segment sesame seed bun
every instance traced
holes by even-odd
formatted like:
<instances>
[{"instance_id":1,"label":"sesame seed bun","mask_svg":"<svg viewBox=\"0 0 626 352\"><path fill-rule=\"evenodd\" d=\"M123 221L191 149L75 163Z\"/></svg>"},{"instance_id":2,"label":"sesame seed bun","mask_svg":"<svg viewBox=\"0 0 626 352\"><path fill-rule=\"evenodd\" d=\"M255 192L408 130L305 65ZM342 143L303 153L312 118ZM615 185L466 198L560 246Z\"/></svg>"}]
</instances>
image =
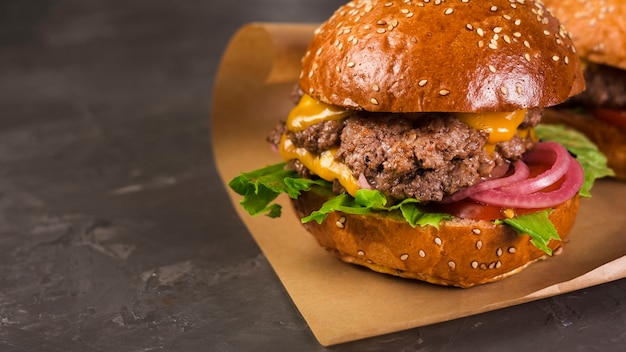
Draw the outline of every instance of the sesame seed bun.
<instances>
[{"instance_id":1,"label":"sesame seed bun","mask_svg":"<svg viewBox=\"0 0 626 352\"><path fill-rule=\"evenodd\" d=\"M572 34L572 38L579 55L589 61L616 67L626 70L626 4L621 0L544 0L546 5Z\"/></svg>"},{"instance_id":2,"label":"sesame seed bun","mask_svg":"<svg viewBox=\"0 0 626 352\"><path fill-rule=\"evenodd\" d=\"M425 281L436 284L466 288L481 284L497 281L517 273L535 261L544 257L545 253L531 244L529 236L521 236L508 226L495 224L491 221L456 218L441 222L438 229L431 226L413 228L407 223L388 216L382 216L371 213L367 215L352 215L334 211L322 224L311 222L304 224L307 230L314 235L319 244L344 262L360 265L381 273ZM566 202L554 208L549 217L554 224L562 240L569 234L574 224L579 204L579 197L575 196ZM291 202L299 216L305 216L318 209L327 198L310 190ZM548 246L555 251L564 242L551 241Z\"/></svg>"},{"instance_id":3,"label":"sesame seed bun","mask_svg":"<svg viewBox=\"0 0 626 352\"><path fill-rule=\"evenodd\" d=\"M499 0L486 1L468 0L449 2L436 1L410 2L399 0L370 1L354 0L339 8L332 17L318 28L303 60L299 84L303 91L313 97L327 103L352 109L393 112L484 112L509 111L555 105L582 91L585 87L580 64L568 34L560 24L539 2Z\"/></svg>"},{"instance_id":4,"label":"sesame seed bun","mask_svg":"<svg viewBox=\"0 0 626 352\"><path fill-rule=\"evenodd\" d=\"M626 106L612 106L621 104L613 101L611 97L616 93L608 94L598 86L606 83L604 79L597 79L597 74L593 68L603 65L615 68L602 74L614 77L625 77L622 70L626 70L626 3L622 0L544 0L546 5L570 32L579 56L589 63L585 72L588 82L588 90L574 100L569 106L588 105L586 97L591 96L599 96L605 101L586 106L593 111L595 104L606 105L614 108L618 111L626 111ZM571 111L566 108L562 109L545 111L543 121L547 123L558 123L571 126L582 132L593 141L606 156L610 167L614 170L616 179L626 180L626 129L593 117L591 111ZM624 81L622 87L626 85Z\"/></svg>"}]
</instances>

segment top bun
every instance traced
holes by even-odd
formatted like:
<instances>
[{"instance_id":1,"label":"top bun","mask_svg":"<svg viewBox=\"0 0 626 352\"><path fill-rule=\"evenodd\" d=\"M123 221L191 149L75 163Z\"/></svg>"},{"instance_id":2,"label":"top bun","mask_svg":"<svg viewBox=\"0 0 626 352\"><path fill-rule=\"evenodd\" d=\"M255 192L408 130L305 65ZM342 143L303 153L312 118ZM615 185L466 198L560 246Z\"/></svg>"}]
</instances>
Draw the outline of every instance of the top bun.
<instances>
[{"instance_id":1,"label":"top bun","mask_svg":"<svg viewBox=\"0 0 626 352\"><path fill-rule=\"evenodd\" d=\"M626 3L622 0L597 0L593 1L583 0L545 0L546 6L551 9L572 34L572 38L580 56L592 62L613 66L626 70Z\"/></svg>"},{"instance_id":2,"label":"top bun","mask_svg":"<svg viewBox=\"0 0 626 352\"><path fill-rule=\"evenodd\" d=\"M323 102L352 109L392 112L484 112L507 111L555 105L584 90L584 81L579 60L568 34L560 23L540 3L530 0L457 0L453 1L431 0L354 0L341 7L317 29L302 62L302 71L299 83L304 92Z\"/></svg>"}]
</instances>

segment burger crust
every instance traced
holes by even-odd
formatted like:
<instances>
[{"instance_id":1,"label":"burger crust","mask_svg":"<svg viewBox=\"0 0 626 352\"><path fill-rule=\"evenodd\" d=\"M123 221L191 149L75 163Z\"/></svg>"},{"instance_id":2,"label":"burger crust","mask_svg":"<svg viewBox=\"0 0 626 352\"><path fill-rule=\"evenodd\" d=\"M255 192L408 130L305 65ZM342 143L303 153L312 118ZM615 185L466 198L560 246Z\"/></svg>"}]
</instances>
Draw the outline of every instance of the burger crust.
<instances>
[{"instance_id":1,"label":"burger crust","mask_svg":"<svg viewBox=\"0 0 626 352\"><path fill-rule=\"evenodd\" d=\"M485 112L506 111L554 105L584 90L584 84L580 63L568 34L558 21L540 3L530 0L513 4L507 0L456 2L406 2L402 0L354 0L339 8L332 17L318 28L303 59L300 86L305 93L323 102L348 108L372 111L401 112L443 111L448 112Z\"/></svg>"},{"instance_id":2,"label":"burger crust","mask_svg":"<svg viewBox=\"0 0 626 352\"><path fill-rule=\"evenodd\" d=\"M310 222L303 224L321 246L345 262L363 266L377 272L412 279L416 279L436 284L466 288L481 284L497 281L519 272L535 261L545 256L544 252L531 245L529 236L520 236L508 225L501 224L497 225L492 221L455 218L441 222L438 229L432 226L412 227L405 221L393 217L372 213L365 215L353 215L333 211L321 224ZM579 195L554 208L549 217L557 229L562 241L550 241L549 246L553 251L560 247L572 228L578 211ZM315 191L310 191L291 201L297 214L303 217L318 209L328 198Z\"/></svg>"},{"instance_id":3,"label":"burger crust","mask_svg":"<svg viewBox=\"0 0 626 352\"><path fill-rule=\"evenodd\" d=\"M597 63L626 69L626 7L623 0L597 0L593 1L583 0L544 0L545 5L552 10L555 15L570 32L579 55L587 60Z\"/></svg>"}]
</instances>

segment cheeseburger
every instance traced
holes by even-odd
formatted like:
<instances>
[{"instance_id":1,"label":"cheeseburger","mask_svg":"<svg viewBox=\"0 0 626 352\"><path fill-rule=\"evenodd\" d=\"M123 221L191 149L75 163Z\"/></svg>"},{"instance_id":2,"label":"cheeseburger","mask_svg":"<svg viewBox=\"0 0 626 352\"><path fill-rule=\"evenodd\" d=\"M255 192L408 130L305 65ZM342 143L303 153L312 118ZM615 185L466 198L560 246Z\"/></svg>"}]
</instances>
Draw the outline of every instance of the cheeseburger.
<instances>
[{"instance_id":1,"label":"cheeseburger","mask_svg":"<svg viewBox=\"0 0 626 352\"><path fill-rule=\"evenodd\" d=\"M617 178L626 180L626 3L621 0L600 0L594 1L572 0L545 0L546 4L570 31L579 56L582 58L587 88L585 92L565 104L566 109L550 110L546 115L546 122L566 123L585 133L607 156L609 165L614 171Z\"/></svg>"},{"instance_id":2,"label":"cheeseburger","mask_svg":"<svg viewBox=\"0 0 626 352\"><path fill-rule=\"evenodd\" d=\"M581 65L566 31L541 3L529 0L458 1L356 0L346 3L316 30L302 61L302 72L293 95L297 103L284 122L280 122L268 138L285 162L242 174L231 181L228 186L245 197L241 203L251 214L265 213L274 217L280 215L280 207L272 201L281 193L287 193L305 228L314 235L319 244L345 262L362 265L375 271L445 285L468 287L508 277L560 247L574 223L581 195L587 195L594 178L584 181L584 169L598 152L582 135L559 127L541 128L542 109L562 102L585 89ZM576 158L557 140L577 140Z\"/></svg>"}]
</instances>

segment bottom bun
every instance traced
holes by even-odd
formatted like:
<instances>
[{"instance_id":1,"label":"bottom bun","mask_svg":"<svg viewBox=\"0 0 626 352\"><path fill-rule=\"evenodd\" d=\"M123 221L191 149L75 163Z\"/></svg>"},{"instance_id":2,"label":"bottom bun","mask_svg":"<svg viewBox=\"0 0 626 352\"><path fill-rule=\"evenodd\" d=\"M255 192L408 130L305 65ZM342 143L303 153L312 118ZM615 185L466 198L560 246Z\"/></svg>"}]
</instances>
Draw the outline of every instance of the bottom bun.
<instances>
[{"instance_id":1,"label":"bottom bun","mask_svg":"<svg viewBox=\"0 0 626 352\"><path fill-rule=\"evenodd\" d=\"M568 125L585 134L590 140L596 144L598 148L607 158L607 164L615 173L615 178L622 180L626 180L626 131L606 123L591 116L578 113L564 109L549 108L551 109L544 109L544 114L542 119L542 123L560 124Z\"/></svg>"},{"instance_id":2,"label":"bottom bun","mask_svg":"<svg viewBox=\"0 0 626 352\"><path fill-rule=\"evenodd\" d=\"M533 262L545 256L544 252L531 245L529 236L519 236L509 225L496 225L492 221L455 218L440 223L439 229L432 226L412 227L401 219L372 213L365 215L354 215L332 212L323 223L309 222L303 225L316 239L320 245L345 262L367 267L377 272L449 286L469 287L499 280L517 273ZM578 209L579 195L554 208L549 217L554 224L562 240L571 232ZM328 199L316 191L309 191L292 201L297 214L302 218L318 208ZM564 241L552 241L548 245L555 251Z\"/></svg>"}]
</instances>

